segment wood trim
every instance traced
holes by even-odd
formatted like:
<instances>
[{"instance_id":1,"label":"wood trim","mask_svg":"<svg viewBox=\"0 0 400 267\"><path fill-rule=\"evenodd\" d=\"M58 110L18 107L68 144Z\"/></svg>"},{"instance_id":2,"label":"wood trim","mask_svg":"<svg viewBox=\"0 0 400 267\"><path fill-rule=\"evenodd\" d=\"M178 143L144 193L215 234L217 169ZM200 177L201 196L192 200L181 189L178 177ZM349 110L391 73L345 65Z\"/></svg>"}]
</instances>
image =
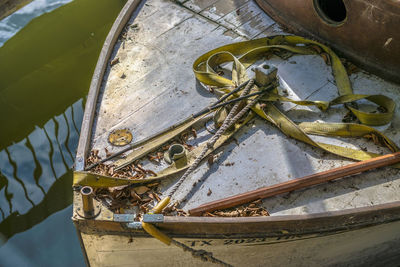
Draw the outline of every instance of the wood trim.
<instances>
[{"instance_id":1,"label":"wood trim","mask_svg":"<svg viewBox=\"0 0 400 267\"><path fill-rule=\"evenodd\" d=\"M250 191L240 194L217 200L203 204L190 210L189 213L196 216L203 214L205 212L211 212L217 210L229 208L250 202L259 199L263 199L285 193L313 186L319 184L361 173L362 172L373 169L391 165L400 162L400 152L395 153L389 154L350 164L344 166L313 174L300 178L295 179L269 186Z\"/></svg>"},{"instance_id":2,"label":"wood trim","mask_svg":"<svg viewBox=\"0 0 400 267\"><path fill-rule=\"evenodd\" d=\"M366 207L319 213L300 215L292 215L261 217L226 218L218 217L190 217L164 216L164 223L157 223L156 226L164 232L172 237L192 238L224 238L281 237L296 236L300 237L309 236L321 236L350 231L382 224L400 221L400 201L391 203ZM84 233L100 235L102 234L123 235L148 236L144 231L129 229L126 227L126 223L104 220L91 220L77 219L74 223L78 229Z\"/></svg>"},{"instance_id":3,"label":"wood trim","mask_svg":"<svg viewBox=\"0 0 400 267\"><path fill-rule=\"evenodd\" d=\"M349 209L339 210L327 212L316 213L297 215L283 215L269 216L247 217L198 217L190 216L186 217L180 216L164 216L164 223L173 223L177 222L182 223L228 223L258 222L277 221L281 222L284 221L297 221L311 219L320 219L326 217L344 216L365 215L369 213L380 212L395 210L400 210L400 201L396 201L389 203L382 204L366 207L355 208ZM398 216L400 217L400 213Z\"/></svg>"},{"instance_id":4,"label":"wood trim","mask_svg":"<svg viewBox=\"0 0 400 267\"><path fill-rule=\"evenodd\" d=\"M302 215L289 215L279 216L257 217L224 218L220 217L186 217L168 216L164 217L164 223L157 225L162 229L168 233L176 233L180 235L201 235L207 233L207 235L229 235L233 234L240 235L251 235L263 233L269 235L276 236L285 235L285 233L296 234L308 234L326 232L334 232L345 231L400 220L400 201L390 203L365 207L335 211Z\"/></svg>"},{"instance_id":5,"label":"wood trim","mask_svg":"<svg viewBox=\"0 0 400 267\"><path fill-rule=\"evenodd\" d=\"M93 74L86 103L80 134L75 163L75 170L79 171L83 171L86 157L90 146L91 137L92 133L92 129L98 97L106 67L111 54L113 52L114 46L122 30L130 18L133 12L141 1L142 0L128 0L116 19L109 33L108 34L104 43Z\"/></svg>"}]
</instances>

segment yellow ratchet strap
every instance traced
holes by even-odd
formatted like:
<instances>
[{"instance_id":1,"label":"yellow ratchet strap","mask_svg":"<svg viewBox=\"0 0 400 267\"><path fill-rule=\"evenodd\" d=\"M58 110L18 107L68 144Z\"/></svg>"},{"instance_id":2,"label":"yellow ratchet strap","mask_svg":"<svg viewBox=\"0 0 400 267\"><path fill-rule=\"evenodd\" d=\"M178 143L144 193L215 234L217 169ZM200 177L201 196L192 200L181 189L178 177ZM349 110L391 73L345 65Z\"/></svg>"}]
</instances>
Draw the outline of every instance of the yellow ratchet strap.
<instances>
[{"instance_id":1,"label":"yellow ratchet strap","mask_svg":"<svg viewBox=\"0 0 400 267\"><path fill-rule=\"evenodd\" d=\"M371 139L387 147L394 152L399 150L396 144L382 133L366 125L377 126L389 123L394 115L395 105L394 101L385 95L368 95L354 94L346 70L337 55L328 47L317 42L298 36L278 35L269 37L226 45L210 51L196 59L193 65L194 74L199 81L206 85L219 87L221 92L230 92L226 88L233 85L237 85L248 79L246 69L257 61L276 51L288 51L295 54L309 55L318 54L328 57L340 96L330 101L324 101L294 100L280 95L274 90L264 95L261 100L265 105L257 104L251 109L262 118L274 124L286 135L339 156L355 160L366 160L377 156L379 154L313 141L308 134L329 136L352 137L362 137ZM296 124L286 116L273 104L277 101L289 102L299 105L314 105L324 112L331 106L343 104L357 117L362 124L348 123L315 123L305 122ZM370 113L359 110L348 104L364 99L383 107L384 113ZM232 79L228 79L217 74L216 70L219 65L232 62ZM399 164L393 166L399 168Z\"/></svg>"},{"instance_id":2,"label":"yellow ratchet strap","mask_svg":"<svg viewBox=\"0 0 400 267\"><path fill-rule=\"evenodd\" d=\"M171 244L172 239L158 229L153 225L149 223L142 222L142 226L145 231L150 235L164 243L164 244L169 245Z\"/></svg>"},{"instance_id":3,"label":"yellow ratchet strap","mask_svg":"<svg viewBox=\"0 0 400 267\"><path fill-rule=\"evenodd\" d=\"M186 170L194 161L198 154L200 154L205 144L203 144L190 151L187 155L187 165L180 168L177 168L174 163L157 173L157 175L141 179L117 178L93 173L85 171L75 171L73 175L73 185L75 186L79 185L84 186L88 185L95 188L106 187L112 187L133 184L140 184L153 182L167 178ZM235 124L232 130L226 132L218 139L213 148L209 150L205 156L206 157L216 149L220 147L250 120L255 117L255 113L250 113L247 117ZM160 136L151 142L158 143L151 148L154 150L161 145L173 138L176 135L168 135L168 139L166 139L165 135ZM139 150L138 153L142 153Z\"/></svg>"},{"instance_id":4,"label":"yellow ratchet strap","mask_svg":"<svg viewBox=\"0 0 400 267\"><path fill-rule=\"evenodd\" d=\"M395 105L394 101L385 95L372 95L354 94L346 70L337 55L328 47L317 42L298 36L278 35L276 36L229 44L210 51L196 59L193 65L194 74L199 81L206 85L218 87L214 90L221 94L228 93L232 87L240 84L248 80L246 69L259 60L276 51L287 51L294 54L311 55L319 55L328 57L340 96L330 101L293 100L278 94L276 89L263 95L260 101L265 105L259 103L252 107L252 111L245 120L236 124L234 130L225 134L220 138L211 152L219 147L252 118L256 114L275 125L287 136L342 157L355 160L365 160L378 156L378 154L315 141L311 139L309 135L337 136L342 137L362 137L373 140L387 147L393 152L399 151L398 146L382 133L367 125L374 126L383 125L389 123L394 115ZM348 123L313 123L307 122L295 123L284 114L273 104L278 101L307 106L315 106L324 112L332 106L343 104L357 117L362 124ZM151 182L169 177L187 169L201 150L203 146L199 146L188 154L188 164L181 168L176 168L174 164L157 173L157 175L142 179L117 178L81 171L74 172L74 185L89 185L93 187L108 187ZM132 152L128 157L117 162L118 166L125 165L144 156L180 134L204 118L189 119L175 128L169 130L151 139L142 146ZM384 113L370 113L359 110L349 103L364 99L383 107ZM232 78L228 79L217 74L216 70L219 65L232 62ZM223 120L225 115L222 109L216 111L216 116L222 116L218 120ZM392 166L398 168L400 164ZM256 86L254 90L259 90Z\"/></svg>"},{"instance_id":5,"label":"yellow ratchet strap","mask_svg":"<svg viewBox=\"0 0 400 267\"><path fill-rule=\"evenodd\" d=\"M159 240L167 245L170 245L172 239L166 235L153 225L148 223L142 222L142 226L145 231L150 235ZM150 214L157 214L161 213L164 208L168 205L170 201L170 197L166 197L160 201L149 213Z\"/></svg>"}]
</instances>

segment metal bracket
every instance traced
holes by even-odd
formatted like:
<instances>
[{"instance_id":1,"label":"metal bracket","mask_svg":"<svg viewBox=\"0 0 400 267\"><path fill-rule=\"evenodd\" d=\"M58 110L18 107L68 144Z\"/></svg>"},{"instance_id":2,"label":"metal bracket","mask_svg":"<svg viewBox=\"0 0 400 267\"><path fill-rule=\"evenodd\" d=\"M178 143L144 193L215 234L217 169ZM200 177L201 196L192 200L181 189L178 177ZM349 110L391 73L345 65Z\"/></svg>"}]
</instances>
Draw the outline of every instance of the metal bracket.
<instances>
[{"instance_id":1,"label":"metal bracket","mask_svg":"<svg viewBox=\"0 0 400 267\"><path fill-rule=\"evenodd\" d=\"M131 229L138 230L142 229L142 223L140 222L135 222L134 219L135 218L134 214L114 214L114 218L113 219L115 222L126 223L125 226L126 228Z\"/></svg>"},{"instance_id":2,"label":"metal bracket","mask_svg":"<svg viewBox=\"0 0 400 267\"><path fill-rule=\"evenodd\" d=\"M130 223L134 221L134 215L132 214L114 214L114 216L113 220L116 222L123 222Z\"/></svg>"},{"instance_id":3,"label":"metal bracket","mask_svg":"<svg viewBox=\"0 0 400 267\"><path fill-rule=\"evenodd\" d=\"M133 221L134 219L134 215L132 214L114 214L114 221L117 222L126 223L126 227L129 229L138 230L144 229L142 227L142 222L137 222ZM163 223L164 221L164 216L161 214L145 214L142 221L146 223Z\"/></svg>"},{"instance_id":4,"label":"metal bracket","mask_svg":"<svg viewBox=\"0 0 400 267\"><path fill-rule=\"evenodd\" d=\"M264 63L258 66L254 69L255 75L255 80L257 85L260 86L266 86L271 83L276 81L277 79L277 68Z\"/></svg>"},{"instance_id":5,"label":"metal bracket","mask_svg":"<svg viewBox=\"0 0 400 267\"><path fill-rule=\"evenodd\" d=\"M163 223L164 221L164 216L161 214L145 214L142 221L146 223Z\"/></svg>"},{"instance_id":6,"label":"metal bracket","mask_svg":"<svg viewBox=\"0 0 400 267\"><path fill-rule=\"evenodd\" d=\"M139 230L143 229L142 227L142 223L140 222L129 222L131 223L127 223L126 226L126 227L130 229Z\"/></svg>"},{"instance_id":7,"label":"metal bracket","mask_svg":"<svg viewBox=\"0 0 400 267\"><path fill-rule=\"evenodd\" d=\"M184 146L180 144L172 144L168 150L164 154L164 160L169 164L175 163L176 168L181 168L187 165L187 157L186 150Z\"/></svg>"}]
</instances>

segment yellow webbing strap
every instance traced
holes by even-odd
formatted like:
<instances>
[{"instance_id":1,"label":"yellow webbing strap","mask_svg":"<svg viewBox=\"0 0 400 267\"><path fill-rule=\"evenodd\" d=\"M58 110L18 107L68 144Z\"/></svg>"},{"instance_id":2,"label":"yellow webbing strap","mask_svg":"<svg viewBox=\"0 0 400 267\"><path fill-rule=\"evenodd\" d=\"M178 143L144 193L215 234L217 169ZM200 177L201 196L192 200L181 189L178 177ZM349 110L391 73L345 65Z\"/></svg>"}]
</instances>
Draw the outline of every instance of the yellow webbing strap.
<instances>
[{"instance_id":1,"label":"yellow webbing strap","mask_svg":"<svg viewBox=\"0 0 400 267\"><path fill-rule=\"evenodd\" d=\"M277 94L276 89L262 98L267 105L256 105L251 109L261 117L277 126L286 135L334 154L354 160L364 160L379 156L373 153L314 141L307 134L331 136L376 138L393 152L400 151L396 144L379 131L366 125L383 125L390 122L394 114L395 104L393 100L383 95L367 95L353 94L350 82L346 70L338 57L330 48L317 42L297 36L287 36L279 35L277 36L269 37L226 45L210 51L196 59L193 65L194 74L199 81L206 85L221 87L222 92L230 91L225 87L239 84L248 79L246 72L247 68L273 51L284 50L299 54L317 54L319 50L329 57L338 90L340 96L330 101L313 101L305 100L297 101ZM336 123L301 123L297 125L274 106L274 101L291 102L298 105L313 105L324 111L334 105L344 104L364 125L358 124ZM369 113L357 109L347 104L361 99L365 99L383 107L386 112L380 113ZM232 61L232 79L225 78L217 74L215 70L220 65ZM399 163L394 167L400 167ZM315 46L320 48L315 50Z\"/></svg>"},{"instance_id":2,"label":"yellow webbing strap","mask_svg":"<svg viewBox=\"0 0 400 267\"><path fill-rule=\"evenodd\" d=\"M188 152L187 157L187 165L180 168L176 168L174 163L157 173L157 176L153 176L142 179L117 178L84 171L75 171L73 176L73 182L74 186L80 185L85 186L87 185L95 188L104 187L112 187L133 184L140 184L153 182L167 178L187 169L194 161L196 157L202 150L205 144L203 144ZM206 157L216 149L222 145L241 128L255 116L252 112L242 121L235 124L232 130L225 133L218 139L213 148L209 150L205 156ZM153 147L153 150L162 144L168 141L175 136L166 134L156 138L158 140L152 140L158 145Z\"/></svg>"},{"instance_id":3,"label":"yellow webbing strap","mask_svg":"<svg viewBox=\"0 0 400 267\"><path fill-rule=\"evenodd\" d=\"M318 54L318 50L329 56L337 87L339 91L339 96L331 101L294 100L280 95L274 90L263 96L261 100L269 104L261 106L259 103L252 107L253 111L245 121L237 124L234 130L221 137L214 149L221 145L256 114L277 126L285 135L340 156L355 160L364 160L379 156L373 153L314 141L307 134L330 136L351 137L361 137L370 138L386 146L393 152L399 151L397 145L382 133L366 125L383 125L390 122L394 114L395 104L393 100L383 95L369 95L353 94L350 82L346 70L338 57L330 48L317 42L297 36L282 36L269 37L236 43L223 46L210 51L196 59L193 65L193 70L197 79L204 84L219 87L218 92L223 93L229 92L228 88L242 83L248 80L246 68L275 50L283 50L299 54ZM297 124L284 115L274 104L275 101L289 102L299 105L313 105L324 111L335 105L343 104L364 124L342 123L313 123L305 122ZM178 169L173 165L161 171L155 176L140 180L117 178L99 175L87 172L74 172L74 185L89 185L93 187L108 187L139 183L151 182L169 177L188 168L202 146L192 151L188 158L188 166ZM144 149L136 151L129 157L129 161L143 156L143 150L147 153L181 133L189 125L193 125L193 121L189 120L177 128L169 130L145 144ZM361 99L365 99L383 107L385 111L384 113L372 113L364 112L347 104ZM232 79L228 79L218 75L215 70L220 64L232 62ZM393 167L400 167L399 163Z\"/></svg>"},{"instance_id":4,"label":"yellow webbing strap","mask_svg":"<svg viewBox=\"0 0 400 267\"><path fill-rule=\"evenodd\" d=\"M196 118L190 117L183 123L164 132L149 140L137 149L134 150L125 157L116 161L114 164L118 169L126 166L138 159L139 159L152 152L157 148L179 135L198 124L202 124L206 121L208 113Z\"/></svg>"},{"instance_id":5,"label":"yellow webbing strap","mask_svg":"<svg viewBox=\"0 0 400 267\"><path fill-rule=\"evenodd\" d=\"M142 222L142 226L145 231L150 235L167 245L170 245L172 241L172 239L158 229L153 225L149 223Z\"/></svg>"}]
</instances>

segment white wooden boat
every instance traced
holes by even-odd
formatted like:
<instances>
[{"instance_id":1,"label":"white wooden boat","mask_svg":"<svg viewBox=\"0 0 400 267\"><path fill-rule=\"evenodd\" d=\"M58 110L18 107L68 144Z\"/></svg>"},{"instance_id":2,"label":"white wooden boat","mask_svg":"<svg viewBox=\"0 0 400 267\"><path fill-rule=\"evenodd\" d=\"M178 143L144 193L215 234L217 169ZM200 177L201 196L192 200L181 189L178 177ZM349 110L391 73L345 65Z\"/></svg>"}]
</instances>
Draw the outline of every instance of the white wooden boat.
<instances>
[{"instance_id":1,"label":"white wooden boat","mask_svg":"<svg viewBox=\"0 0 400 267\"><path fill-rule=\"evenodd\" d=\"M111 154L122 149L111 145L107 141L110 132L117 129L128 129L132 132L134 141L142 140L170 126L214 102L216 97L195 80L191 67L196 58L210 50L226 44L267 36L286 33L252 1L240 0L183 1L151 0L147 1L129 0L116 21L105 43L94 74L85 110L75 167L74 220L88 266L208 266L210 262L203 262L173 245L168 246L146 233L135 219L138 211L133 208L115 213L96 199L93 218L85 218L79 189L84 185L96 186L96 177L102 182L102 177L85 173L85 163L91 151L96 150L102 158L106 157L105 147ZM243 217L194 217L153 215L144 218L144 222L153 224L167 235L191 248L205 250L224 263L236 266L363 266L370 264L377 266L397 266L400 258L400 175L395 168L386 167L330 183L263 200L262 204L271 216ZM183 200L181 209L188 210L207 202L348 164L352 162L287 137L271 124L256 117L234 134L234 141L228 142L216 151L213 164L202 163L173 196L172 200ZM287 60L272 56L267 63L277 68L280 86L292 99L330 100L338 95L331 69L319 56L294 55ZM356 94L383 94L399 102L399 86L359 70L349 78ZM341 107L322 113L308 107L300 107L290 103L285 103L278 107L294 120L341 122L348 111ZM380 153L390 152L364 139L351 139L317 137L333 144ZM400 118L397 108L392 123L377 128L396 143L400 137L397 127ZM177 180L176 177L161 180L158 190L165 196ZM199 132L201 139L211 135L204 130ZM168 166L162 161L154 171Z\"/></svg>"}]
</instances>

